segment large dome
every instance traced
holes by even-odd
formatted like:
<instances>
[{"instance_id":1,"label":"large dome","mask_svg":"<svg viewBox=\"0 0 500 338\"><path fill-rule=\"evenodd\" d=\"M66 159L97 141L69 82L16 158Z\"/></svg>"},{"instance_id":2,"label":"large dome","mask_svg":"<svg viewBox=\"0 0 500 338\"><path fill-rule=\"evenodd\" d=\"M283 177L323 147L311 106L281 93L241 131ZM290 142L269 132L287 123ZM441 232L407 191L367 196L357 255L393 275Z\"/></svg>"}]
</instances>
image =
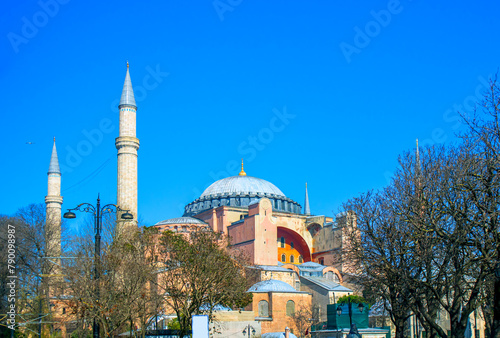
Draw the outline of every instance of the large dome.
<instances>
[{"instance_id":1,"label":"large dome","mask_svg":"<svg viewBox=\"0 0 500 338\"><path fill-rule=\"evenodd\" d=\"M222 206L241 208L247 208L256 201L264 197L269 199L274 210L299 214L301 211L301 205L285 196L282 191L273 184L265 180L251 176L247 176L243 169L242 163L242 169L239 175L225 178L217 181L212 184L203 192L199 198L185 206L185 211L183 216L194 216L210 209Z\"/></svg>"},{"instance_id":2,"label":"large dome","mask_svg":"<svg viewBox=\"0 0 500 338\"><path fill-rule=\"evenodd\" d=\"M201 194L200 198L217 195L232 194L240 195L241 194L266 194L285 197L281 190L271 183L262 179L250 176L232 176L217 181L212 184Z\"/></svg>"}]
</instances>

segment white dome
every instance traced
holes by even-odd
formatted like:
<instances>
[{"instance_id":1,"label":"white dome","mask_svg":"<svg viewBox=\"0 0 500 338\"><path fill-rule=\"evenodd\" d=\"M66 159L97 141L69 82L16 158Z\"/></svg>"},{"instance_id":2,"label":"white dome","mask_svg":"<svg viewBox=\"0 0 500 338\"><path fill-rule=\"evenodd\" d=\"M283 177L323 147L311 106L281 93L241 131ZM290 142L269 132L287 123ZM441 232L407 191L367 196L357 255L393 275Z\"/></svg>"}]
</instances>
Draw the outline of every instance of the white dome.
<instances>
[{"instance_id":1,"label":"white dome","mask_svg":"<svg viewBox=\"0 0 500 338\"><path fill-rule=\"evenodd\" d=\"M235 195L246 194L257 194L262 195L267 194L285 197L281 190L271 183L265 180L259 178L248 176L234 176L226 178L217 181L212 184L201 194L200 198L202 198L219 194L224 195L237 194Z\"/></svg>"},{"instance_id":2,"label":"white dome","mask_svg":"<svg viewBox=\"0 0 500 338\"><path fill-rule=\"evenodd\" d=\"M156 225L161 225L180 224L198 224L207 225L207 223L199 219L192 217L177 217L179 218L174 218L161 221L155 224Z\"/></svg>"},{"instance_id":3,"label":"white dome","mask_svg":"<svg viewBox=\"0 0 500 338\"><path fill-rule=\"evenodd\" d=\"M250 287L247 292L291 292L293 293L297 292L293 287L286 283L282 281L272 279L259 282Z\"/></svg>"}]
</instances>

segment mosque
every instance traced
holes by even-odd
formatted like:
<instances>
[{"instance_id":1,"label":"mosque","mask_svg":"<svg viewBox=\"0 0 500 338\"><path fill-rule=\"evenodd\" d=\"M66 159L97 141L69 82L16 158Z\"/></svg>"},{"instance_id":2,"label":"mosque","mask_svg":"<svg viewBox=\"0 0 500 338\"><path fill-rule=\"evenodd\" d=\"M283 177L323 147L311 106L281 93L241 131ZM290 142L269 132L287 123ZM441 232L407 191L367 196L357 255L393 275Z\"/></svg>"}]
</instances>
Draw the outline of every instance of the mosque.
<instances>
[{"instance_id":1,"label":"mosque","mask_svg":"<svg viewBox=\"0 0 500 338\"><path fill-rule=\"evenodd\" d=\"M283 330L285 325L294 328L292 316L298 307L315 305L319 310L321 321L326 321L326 304L336 303L338 297L352 293L354 285L344 283L348 278L348 268L340 258L340 249L346 244L342 234L343 227L353 226L354 222L348 215L328 216L311 214L306 183L304 207L284 194L277 186L263 179L247 175L242 161L240 175L220 179L212 184L195 200L186 205L182 216L160 221L154 225L161 231L187 232L200 227L206 227L229 236L233 247L243 251L250 259L253 266L260 270L260 281L247 290L253 294L253 302L239 315L226 315L227 321L227 331L242 332L244 323L252 323L258 334ZM137 109L128 64L119 107L119 134L115 142L118 160L117 205L133 214L134 220L117 223L117 233L129 231L137 227L137 169L139 141L136 135L136 119ZM46 198L47 221L60 220L63 199L60 193L61 177L54 139L54 144L48 174L48 194ZM60 256L60 231L55 237L51 256Z\"/></svg>"}]
</instances>

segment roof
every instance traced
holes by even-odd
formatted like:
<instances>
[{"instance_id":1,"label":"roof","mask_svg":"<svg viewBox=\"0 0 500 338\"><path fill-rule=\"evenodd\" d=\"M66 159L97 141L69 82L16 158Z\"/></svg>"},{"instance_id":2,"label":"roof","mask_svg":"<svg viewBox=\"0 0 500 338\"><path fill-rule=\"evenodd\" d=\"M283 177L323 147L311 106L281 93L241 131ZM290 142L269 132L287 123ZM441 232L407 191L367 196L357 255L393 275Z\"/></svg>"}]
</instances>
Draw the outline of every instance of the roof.
<instances>
[{"instance_id":1,"label":"roof","mask_svg":"<svg viewBox=\"0 0 500 338\"><path fill-rule=\"evenodd\" d=\"M239 176L228 177L217 181L212 184L201 194L200 198L221 194L219 195L242 194L257 194L261 195L266 194L281 196L286 197L281 190L271 183L262 179L250 176Z\"/></svg>"},{"instance_id":2,"label":"roof","mask_svg":"<svg viewBox=\"0 0 500 338\"><path fill-rule=\"evenodd\" d=\"M296 291L293 287L286 283L278 280L270 279L271 280L267 280L259 282L250 287L247 292L251 292L255 293L262 292L280 292L295 293L299 293L299 291Z\"/></svg>"},{"instance_id":3,"label":"roof","mask_svg":"<svg viewBox=\"0 0 500 338\"><path fill-rule=\"evenodd\" d=\"M127 61L127 70L123 88L121 98L119 103L119 107L123 105L126 105L136 107L136 104L134 95L131 81L129 71L129 66Z\"/></svg>"},{"instance_id":4,"label":"roof","mask_svg":"<svg viewBox=\"0 0 500 338\"><path fill-rule=\"evenodd\" d=\"M302 276L300 277L315 284L326 290L330 291L341 292L353 292L352 290L341 285L340 284L330 280L323 277L306 277Z\"/></svg>"},{"instance_id":5,"label":"roof","mask_svg":"<svg viewBox=\"0 0 500 338\"><path fill-rule=\"evenodd\" d=\"M155 224L156 225L160 225L179 224L197 224L206 225L208 224L199 219L192 217L180 217L176 218L173 218L161 221Z\"/></svg>"},{"instance_id":6,"label":"roof","mask_svg":"<svg viewBox=\"0 0 500 338\"><path fill-rule=\"evenodd\" d=\"M59 165L57 153L55 141L55 137L50 161L48 174L61 174L60 168Z\"/></svg>"}]
</instances>

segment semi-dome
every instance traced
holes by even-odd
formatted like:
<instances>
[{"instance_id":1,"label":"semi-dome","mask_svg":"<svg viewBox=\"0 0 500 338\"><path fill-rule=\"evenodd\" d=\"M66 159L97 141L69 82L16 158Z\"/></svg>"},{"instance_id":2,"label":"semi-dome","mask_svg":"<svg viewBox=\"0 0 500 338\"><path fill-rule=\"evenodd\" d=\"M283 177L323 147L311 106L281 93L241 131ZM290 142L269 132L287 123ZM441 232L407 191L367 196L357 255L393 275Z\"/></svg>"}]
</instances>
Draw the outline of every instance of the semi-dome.
<instances>
[{"instance_id":1,"label":"semi-dome","mask_svg":"<svg viewBox=\"0 0 500 338\"><path fill-rule=\"evenodd\" d=\"M192 217L176 217L178 218L173 218L161 221L155 224L155 226L161 225L180 224L197 224L206 225L208 224L199 219Z\"/></svg>"},{"instance_id":2,"label":"semi-dome","mask_svg":"<svg viewBox=\"0 0 500 338\"><path fill-rule=\"evenodd\" d=\"M259 282L253 285L249 288L247 292L298 292L293 287L286 283L282 281L271 279Z\"/></svg>"},{"instance_id":3,"label":"semi-dome","mask_svg":"<svg viewBox=\"0 0 500 338\"><path fill-rule=\"evenodd\" d=\"M228 177L217 181L212 184L201 194L200 198L202 198L219 194L221 195L226 194L265 194L285 197L281 190L271 183L262 179L250 176L239 176Z\"/></svg>"}]
</instances>

